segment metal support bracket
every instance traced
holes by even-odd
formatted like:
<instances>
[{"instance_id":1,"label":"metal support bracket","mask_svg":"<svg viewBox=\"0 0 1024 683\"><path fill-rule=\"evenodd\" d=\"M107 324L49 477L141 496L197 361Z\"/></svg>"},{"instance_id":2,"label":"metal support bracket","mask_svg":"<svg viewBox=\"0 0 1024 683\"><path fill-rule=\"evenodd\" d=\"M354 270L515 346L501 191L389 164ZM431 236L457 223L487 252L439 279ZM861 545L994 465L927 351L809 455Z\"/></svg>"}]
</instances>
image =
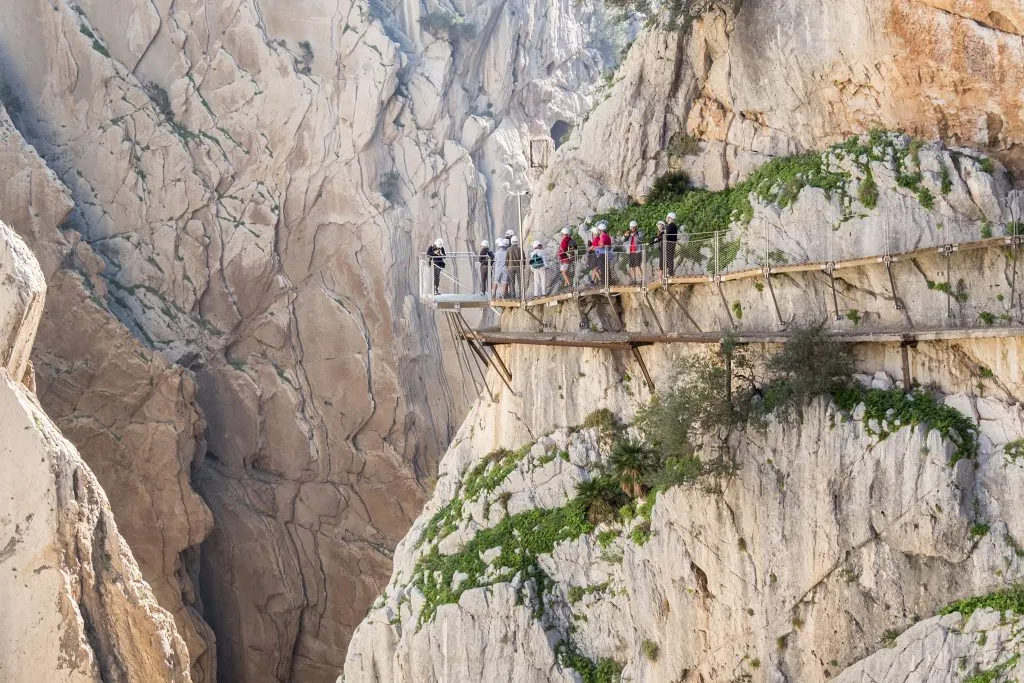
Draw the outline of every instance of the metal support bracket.
<instances>
[{"instance_id":1,"label":"metal support bracket","mask_svg":"<svg viewBox=\"0 0 1024 683\"><path fill-rule=\"evenodd\" d=\"M639 365L648 387L652 395L656 391L655 386L637 345L634 344L630 347L634 358Z\"/></svg>"},{"instance_id":2,"label":"metal support bracket","mask_svg":"<svg viewBox=\"0 0 1024 683\"><path fill-rule=\"evenodd\" d=\"M909 357L909 349L917 347L917 339L910 335L906 335L900 343L902 371L902 376L904 391L909 394L912 390L912 381Z\"/></svg>"},{"instance_id":3,"label":"metal support bracket","mask_svg":"<svg viewBox=\"0 0 1024 683\"><path fill-rule=\"evenodd\" d=\"M894 277L892 271L892 264L895 260L892 256L887 254L879 259L885 264L895 305L895 310L903 310L903 304L897 293Z\"/></svg>"},{"instance_id":4,"label":"metal support bracket","mask_svg":"<svg viewBox=\"0 0 1024 683\"><path fill-rule=\"evenodd\" d=\"M762 273L768 287L776 314L780 327L785 329L785 323L778 305L776 296L771 279L771 267L766 267L762 269Z\"/></svg>"},{"instance_id":5,"label":"metal support bracket","mask_svg":"<svg viewBox=\"0 0 1024 683\"><path fill-rule=\"evenodd\" d=\"M650 301L646 289L643 292L643 299L649 308L658 328L660 333L664 334L664 329L661 323L653 306Z\"/></svg>"},{"instance_id":6,"label":"metal support bracket","mask_svg":"<svg viewBox=\"0 0 1024 683\"><path fill-rule=\"evenodd\" d=\"M835 263L832 260L823 266L823 270L827 273L830 279L830 285L833 302L835 321L841 321L842 317L839 312L838 307L838 303L834 272L835 268Z\"/></svg>"}]
</instances>

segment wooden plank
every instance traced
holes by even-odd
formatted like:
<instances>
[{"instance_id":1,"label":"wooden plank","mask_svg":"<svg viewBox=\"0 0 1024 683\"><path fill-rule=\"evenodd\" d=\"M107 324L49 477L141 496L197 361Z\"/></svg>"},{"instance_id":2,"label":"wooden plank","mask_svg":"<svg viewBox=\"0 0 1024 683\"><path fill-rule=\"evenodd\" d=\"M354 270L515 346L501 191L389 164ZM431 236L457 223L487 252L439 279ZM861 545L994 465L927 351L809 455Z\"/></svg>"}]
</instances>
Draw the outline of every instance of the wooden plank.
<instances>
[{"instance_id":1,"label":"wooden plank","mask_svg":"<svg viewBox=\"0 0 1024 683\"><path fill-rule=\"evenodd\" d=\"M701 344L718 343L725 337L721 332L619 333L548 333L489 331L476 330L472 333L475 339L485 344L496 345L516 344L586 348L628 348L634 345L645 345L678 343ZM929 341L1024 337L1024 326L1016 325L1003 327L934 329L900 331L832 331L831 335L837 340L852 343L900 343L914 341ZM791 335L783 331L761 333L737 333L731 336L738 343L784 343Z\"/></svg>"},{"instance_id":2,"label":"wooden plank","mask_svg":"<svg viewBox=\"0 0 1024 683\"><path fill-rule=\"evenodd\" d=\"M424 301L440 309L451 309L457 306L468 308L491 306L495 308L519 308L525 303L519 299L481 300L474 296L468 296L464 299L434 302L429 299ZM655 280L646 285L648 291L654 291L667 285L689 285L706 284L715 280L711 274L685 275ZM797 264L782 264L770 267L773 274L823 271L827 264L821 260ZM964 251L1007 246L1007 237L992 237L955 245L958 251ZM836 270L861 267L880 264L883 260L883 255L872 255L837 262L833 265ZM937 245L889 255L893 261L907 260L927 255L935 255L943 245ZM760 268L749 268L739 271L722 273L719 278L723 281L733 281L761 277L765 272ZM530 306L557 303L575 298L573 292L569 292L526 300L525 305ZM638 293L642 291L642 286L621 285L608 288L611 293ZM588 288L579 292L579 297L605 296L604 288Z\"/></svg>"}]
</instances>

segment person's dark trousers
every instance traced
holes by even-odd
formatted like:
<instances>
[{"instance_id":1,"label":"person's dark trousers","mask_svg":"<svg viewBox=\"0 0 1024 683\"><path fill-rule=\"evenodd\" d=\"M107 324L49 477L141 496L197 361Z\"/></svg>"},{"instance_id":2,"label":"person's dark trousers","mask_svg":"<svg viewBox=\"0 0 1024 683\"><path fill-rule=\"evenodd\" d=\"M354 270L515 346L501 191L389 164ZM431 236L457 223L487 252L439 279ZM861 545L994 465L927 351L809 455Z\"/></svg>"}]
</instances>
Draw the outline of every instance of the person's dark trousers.
<instances>
[{"instance_id":1,"label":"person's dark trousers","mask_svg":"<svg viewBox=\"0 0 1024 683\"><path fill-rule=\"evenodd\" d=\"M668 276L671 277L675 275L675 258L676 242L667 242L665 258Z\"/></svg>"},{"instance_id":2,"label":"person's dark trousers","mask_svg":"<svg viewBox=\"0 0 1024 683\"><path fill-rule=\"evenodd\" d=\"M442 268L434 264L433 277L433 282L435 295L439 292L439 287L441 278Z\"/></svg>"},{"instance_id":3,"label":"person's dark trousers","mask_svg":"<svg viewBox=\"0 0 1024 683\"><path fill-rule=\"evenodd\" d=\"M514 299L519 297L520 277L520 272L518 267L513 267L509 275L510 280L509 285L509 297Z\"/></svg>"},{"instance_id":4,"label":"person's dark trousers","mask_svg":"<svg viewBox=\"0 0 1024 683\"><path fill-rule=\"evenodd\" d=\"M488 292L489 276L489 267L485 265L480 267L481 283L482 281L481 289L481 293L485 294Z\"/></svg>"}]
</instances>

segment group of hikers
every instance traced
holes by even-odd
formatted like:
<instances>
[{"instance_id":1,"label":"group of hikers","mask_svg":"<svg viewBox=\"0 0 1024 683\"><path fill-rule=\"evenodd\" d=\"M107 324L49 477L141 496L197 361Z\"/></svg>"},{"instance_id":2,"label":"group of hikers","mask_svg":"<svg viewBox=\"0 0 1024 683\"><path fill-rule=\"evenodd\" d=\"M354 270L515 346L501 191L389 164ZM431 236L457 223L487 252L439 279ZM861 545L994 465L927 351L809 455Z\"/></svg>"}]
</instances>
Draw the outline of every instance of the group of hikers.
<instances>
[{"instance_id":1,"label":"group of hikers","mask_svg":"<svg viewBox=\"0 0 1024 683\"><path fill-rule=\"evenodd\" d=\"M612 237L606 220L592 224L592 218L587 218L581 225L563 227L556 236L558 244L556 257L562 284L568 289L581 286L601 287L610 284L608 268L613 251L617 246L626 259L625 272L631 286L643 282L643 236L636 221L630 221L626 232L618 241ZM497 240L496 251L491 251L489 240L482 240L477 256L480 278L480 294L497 299L515 299L526 294L523 288L527 268L532 276L532 297L541 297L548 294L548 271L551 264L541 241L534 240L528 256L511 229ZM685 232L681 236L675 213L669 212L664 221L658 221L656 235L645 243L660 248L659 277L672 277L675 273L675 254L677 242L686 239ZM433 292L439 294L442 273L446 266L446 253L442 240L438 239L426 251L433 267Z\"/></svg>"}]
</instances>

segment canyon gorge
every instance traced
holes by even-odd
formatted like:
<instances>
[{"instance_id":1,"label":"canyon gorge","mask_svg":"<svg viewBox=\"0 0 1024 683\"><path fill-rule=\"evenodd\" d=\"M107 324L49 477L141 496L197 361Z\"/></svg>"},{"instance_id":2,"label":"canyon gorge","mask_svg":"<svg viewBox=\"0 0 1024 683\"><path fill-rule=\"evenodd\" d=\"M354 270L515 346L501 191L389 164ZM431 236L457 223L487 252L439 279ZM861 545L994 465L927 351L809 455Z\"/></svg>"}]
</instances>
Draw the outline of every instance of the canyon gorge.
<instances>
[{"instance_id":1,"label":"canyon gorge","mask_svg":"<svg viewBox=\"0 0 1024 683\"><path fill-rule=\"evenodd\" d=\"M568 513L577 487L610 456L611 444L590 416L603 409L630 426L654 396L626 351L502 346L511 387L492 372L485 393L467 375L441 314L419 300L417 258L438 237L450 252L471 252L510 229L548 243L561 227L643 203L659 178L674 173L742 208L719 226L739 242L782 233L787 253L810 252L822 234L871 245L881 235L898 249L1018 236L1024 201L1017 179L1024 170L1024 9L1012 0L690 0L666 4L522 0L432 3L324 0L0 0L0 443L6 475L0 485L0 587L16 618L2 632L5 680L248 681L599 680L613 672L633 681L962 680L984 671L1021 676L1018 617L986 607L942 614L947 604L1010 586L1022 578L1021 466L1011 445L1024 434L1019 336L920 341L904 363L899 343L856 343L856 378L867 389L898 392L906 372L974 426L978 449L953 463L961 433L815 398L796 426L776 418L728 437L736 471L713 484L667 487L621 523L602 522L538 549L521 539L482 547L520 519ZM768 327L780 318L852 333L912 325L1020 326L1016 252L1003 248L908 258L891 272L880 262L841 278L833 317L828 277L788 274L768 293L739 280L598 302L466 314L503 331L617 332L684 320L703 331ZM655 387L669 386L679 359L718 347L674 344L642 349ZM785 159L808 159L842 187L785 172ZM476 553L486 558L478 575L444 564ZM509 562L505 545L531 561ZM747 179L769 178L746 195ZM760 358L776 347L751 345Z\"/></svg>"}]
</instances>

